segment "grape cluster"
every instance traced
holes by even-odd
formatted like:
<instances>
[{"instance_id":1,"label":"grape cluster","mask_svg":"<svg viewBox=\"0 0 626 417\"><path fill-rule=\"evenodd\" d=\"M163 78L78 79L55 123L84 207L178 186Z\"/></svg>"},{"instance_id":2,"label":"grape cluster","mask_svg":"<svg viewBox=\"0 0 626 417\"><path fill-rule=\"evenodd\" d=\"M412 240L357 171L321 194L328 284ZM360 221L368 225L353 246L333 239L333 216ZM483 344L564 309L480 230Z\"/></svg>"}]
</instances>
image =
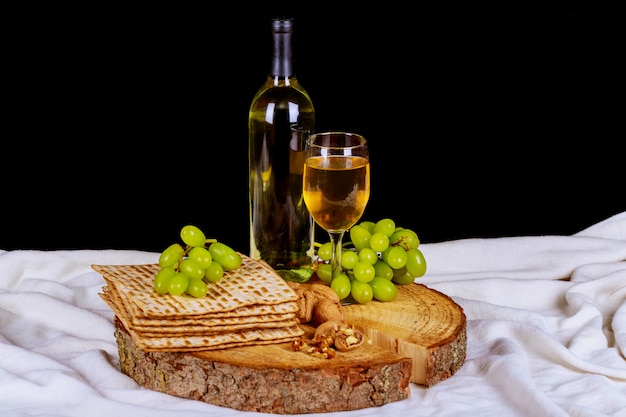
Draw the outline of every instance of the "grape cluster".
<instances>
[{"instance_id":1,"label":"grape cluster","mask_svg":"<svg viewBox=\"0 0 626 417\"><path fill-rule=\"evenodd\" d=\"M178 295L187 294L198 298L206 295L208 288L206 284L219 281L223 276L225 272L238 268L242 262L241 255L227 245L214 239L207 239L204 233L197 226L187 225L180 230L180 236L184 244L176 243L172 244L161 253L159 259L160 268L154 279L154 287L157 293L162 295L167 294Z\"/></svg>"},{"instance_id":2,"label":"grape cluster","mask_svg":"<svg viewBox=\"0 0 626 417\"><path fill-rule=\"evenodd\" d=\"M409 284L426 273L426 261L419 247L420 243L418 235L412 230L396 226L394 221L385 217L377 222L363 221L349 229L350 241L342 245L341 262L341 270L333 272L330 263L332 256L332 243L328 242L319 246L317 251L318 261L316 275L331 286L342 300L350 298L362 305L374 299L381 301L393 301L397 295L397 285Z\"/></svg>"}]
</instances>

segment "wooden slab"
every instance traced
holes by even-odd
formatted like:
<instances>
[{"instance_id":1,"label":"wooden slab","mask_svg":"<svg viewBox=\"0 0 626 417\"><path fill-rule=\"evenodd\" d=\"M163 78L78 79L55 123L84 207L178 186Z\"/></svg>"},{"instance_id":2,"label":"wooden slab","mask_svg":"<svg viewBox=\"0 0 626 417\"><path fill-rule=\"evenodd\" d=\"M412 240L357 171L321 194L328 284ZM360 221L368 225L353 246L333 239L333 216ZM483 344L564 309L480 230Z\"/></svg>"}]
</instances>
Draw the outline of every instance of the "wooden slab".
<instances>
[{"instance_id":1,"label":"wooden slab","mask_svg":"<svg viewBox=\"0 0 626 417\"><path fill-rule=\"evenodd\" d=\"M422 385L430 386L453 375L463 365L466 354L466 318L462 308L446 295L420 284L400 286L396 300L387 303L375 302L346 306L346 321L363 329L368 339L378 346L405 356L412 358L412 367L411 382Z\"/></svg>"},{"instance_id":2,"label":"wooden slab","mask_svg":"<svg viewBox=\"0 0 626 417\"><path fill-rule=\"evenodd\" d=\"M116 322L116 334L122 371L144 387L184 398L188 398L243 411L252 411L279 414L303 414L353 410L378 406L410 397L410 382L430 386L453 375L464 364L466 347L466 320L462 309L445 295L419 284L399 286L398 299L386 303L374 301L363 305L358 304L346 306L347 322L364 329L368 341L356 350L348 352L337 352L337 356L331 359L324 359L291 350L291 343L244 347L192 353L142 352L118 320ZM315 330L307 326L307 333Z\"/></svg>"}]
</instances>

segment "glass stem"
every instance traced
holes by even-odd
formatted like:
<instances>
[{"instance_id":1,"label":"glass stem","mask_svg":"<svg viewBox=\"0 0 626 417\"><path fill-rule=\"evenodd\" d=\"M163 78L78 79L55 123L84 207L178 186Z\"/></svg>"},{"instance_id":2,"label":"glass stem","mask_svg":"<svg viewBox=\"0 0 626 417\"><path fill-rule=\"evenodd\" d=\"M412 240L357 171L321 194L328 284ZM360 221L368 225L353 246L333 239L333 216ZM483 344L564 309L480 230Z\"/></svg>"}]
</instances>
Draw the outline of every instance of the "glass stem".
<instances>
[{"instance_id":1,"label":"glass stem","mask_svg":"<svg viewBox=\"0 0 626 417\"><path fill-rule=\"evenodd\" d=\"M339 273L341 272L341 264L342 244L342 240L344 233L344 231L340 232L335 232L337 233L329 232L332 245L332 255L331 262L333 274L332 275L333 278Z\"/></svg>"}]
</instances>

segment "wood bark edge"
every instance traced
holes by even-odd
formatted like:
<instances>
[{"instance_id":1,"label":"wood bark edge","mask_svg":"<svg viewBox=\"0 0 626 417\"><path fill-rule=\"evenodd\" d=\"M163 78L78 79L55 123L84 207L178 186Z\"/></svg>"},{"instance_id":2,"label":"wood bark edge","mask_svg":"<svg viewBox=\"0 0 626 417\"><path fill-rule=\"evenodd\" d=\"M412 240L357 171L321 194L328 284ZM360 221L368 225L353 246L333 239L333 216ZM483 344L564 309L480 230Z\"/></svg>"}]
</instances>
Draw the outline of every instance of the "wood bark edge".
<instances>
[{"instance_id":1,"label":"wood bark edge","mask_svg":"<svg viewBox=\"0 0 626 417\"><path fill-rule=\"evenodd\" d=\"M367 364L324 368L255 368L207 359L201 355L187 353L157 352L145 352L138 348L133 339L117 320L115 334L119 353L121 370L143 387L176 396L200 401L237 410L278 414L300 414L348 411L378 406L410 398L411 358L401 358L389 363Z\"/></svg>"}]
</instances>

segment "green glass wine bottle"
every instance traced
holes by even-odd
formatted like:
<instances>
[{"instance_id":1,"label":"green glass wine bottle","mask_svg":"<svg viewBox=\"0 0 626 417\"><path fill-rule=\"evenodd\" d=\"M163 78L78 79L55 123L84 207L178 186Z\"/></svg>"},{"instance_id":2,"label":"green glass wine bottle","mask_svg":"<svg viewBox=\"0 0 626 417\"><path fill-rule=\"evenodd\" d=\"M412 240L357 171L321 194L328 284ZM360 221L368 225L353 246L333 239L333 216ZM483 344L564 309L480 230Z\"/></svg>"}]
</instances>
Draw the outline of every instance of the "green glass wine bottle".
<instances>
[{"instance_id":1,"label":"green glass wine bottle","mask_svg":"<svg viewBox=\"0 0 626 417\"><path fill-rule=\"evenodd\" d=\"M310 96L295 76L292 43L294 24L293 18L276 18L271 21L272 26L273 46L270 71L265 81L253 98L249 112L249 174L250 232L250 258L264 260L286 279L302 281L308 279L314 253L314 222L311 218L304 203L302 195L303 154L306 139L315 129L315 111Z\"/></svg>"}]
</instances>

